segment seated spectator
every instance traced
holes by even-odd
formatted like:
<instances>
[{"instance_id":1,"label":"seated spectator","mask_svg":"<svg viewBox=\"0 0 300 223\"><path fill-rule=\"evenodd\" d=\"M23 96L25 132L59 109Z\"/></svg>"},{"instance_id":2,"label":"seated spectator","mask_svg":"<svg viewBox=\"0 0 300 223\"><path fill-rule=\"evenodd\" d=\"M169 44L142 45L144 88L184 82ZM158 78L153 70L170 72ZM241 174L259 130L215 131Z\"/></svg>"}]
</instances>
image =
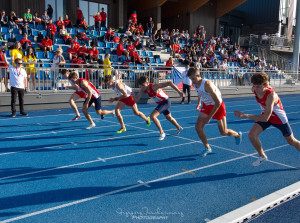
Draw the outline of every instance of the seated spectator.
<instances>
[{"instance_id":1,"label":"seated spectator","mask_svg":"<svg viewBox=\"0 0 300 223\"><path fill-rule=\"evenodd\" d=\"M142 24L143 23L138 23L140 24L136 27L137 33L138 34L144 35L144 30Z\"/></svg>"},{"instance_id":2,"label":"seated spectator","mask_svg":"<svg viewBox=\"0 0 300 223\"><path fill-rule=\"evenodd\" d=\"M133 52L133 50L135 46L134 46L132 41L130 41L128 47L127 45L127 50L129 53Z\"/></svg>"},{"instance_id":3,"label":"seated spectator","mask_svg":"<svg viewBox=\"0 0 300 223\"><path fill-rule=\"evenodd\" d=\"M113 41L115 34L112 29L111 27L110 27L107 32L105 38L105 40L110 42Z\"/></svg>"},{"instance_id":4,"label":"seated spectator","mask_svg":"<svg viewBox=\"0 0 300 223\"><path fill-rule=\"evenodd\" d=\"M136 52L136 48L134 48L133 51L132 50L130 57L131 55L131 62L135 63L136 64L142 64L141 60L137 51Z\"/></svg>"},{"instance_id":5,"label":"seated spectator","mask_svg":"<svg viewBox=\"0 0 300 223\"><path fill-rule=\"evenodd\" d=\"M8 25L9 29L16 28L18 27L17 24L18 17L17 19L15 12L13 10L8 18Z\"/></svg>"},{"instance_id":6,"label":"seated spectator","mask_svg":"<svg viewBox=\"0 0 300 223\"><path fill-rule=\"evenodd\" d=\"M125 57L128 53L124 48L123 43L124 45L124 42L122 38L117 46L116 54L120 57L120 56L125 55Z\"/></svg>"},{"instance_id":7,"label":"seated spectator","mask_svg":"<svg viewBox=\"0 0 300 223\"><path fill-rule=\"evenodd\" d=\"M4 10L2 10L0 18L0 26L7 27L8 27L8 17L6 15Z\"/></svg>"},{"instance_id":8,"label":"seated spectator","mask_svg":"<svg viewBox=\"0 0 300 223\"><path fill-rule=\"evenodd\" d=\"M171 44L171 56L175 58L176 58L176 54L179 54L180 50L181 49L179 44L178 41L174 44Z\"/></svg>"},{"instance_id":9,"label":"seated spectator","mask_svg":"<svg viewBox=\"0 0 300 223\"><path fill-rule=\"evenodd\" d=\"M68 35L67 30L67 28L66 30L64 25L62 25L59 30L59 38L64 38L65 35Z\"/></svg>"},{"instance_id":10,"label":"seated spectator","mask_svg":"<svg viewBox=\"0 0 300 223\"><path fill-rule=\"evenodd\" d=\"M68 28L73 28L72 22L73 21L69 20L67 13L65 16L65 17L64 21L63 19L65 27Z\"/></svg>"},{"instance_id":11,"label":"seated spectator","mask_svg":"<svg viewBox=\"0 0 300 223\"><path fill-rule=\"evenodd\" d=\"M29 27L27 22L25 22L23 26L21 28L22 35L26 33L29 37L32 33L32 31L30 27Z\"/></svg>"},{"instance_id":12,"label":"seated spectator","mask_svg":"<svg viewBox=\"0 0 300 223\"><path fill-rule=\"evenodd\" d=\"M53 47L53 43L51 39L50 40L49 36L46 36L42 41L40 46L41 50L45 52L45 57L47 57L47 51L51 52Z\"/></svg>"},{"instance_id":13,"label":"seated spectator","mask_svg":"<svg viewBox=\"0 0 300 223\"><path fill-rule=\"evenodd\" d=\"M71 59L76 58L78 57L78 49L75 48L75 43L73 42L72 41L71 46L68 50L68 56L69 60L73 60Z\"/></svg>"},{"instance_id":14,"label":"seated spectator","mask_svg":"<svg viewBox=\"0 0 300 223\"><path fill-rule=\"evenodd\" d=\"M71 60L72 66L72 68L75 68L84 67L84 65L79 66L81 65L79 64L87 64L83 61L85 60L82 60L76 57L75 57Z\"/></svg>"},{"instance_id":15,"label":"seated spectator","mask_svg":"<svg viewBox=\"0 0 300 223\"><path fill-rule=\"evenodd\" d=\"M138 50L143 49L142 43L141 43L139 38L137 38L134 44L135 48Z\"/></svg>"},{"instance_id":16,"label":"seated spectator","mask_svg":"<svg viewBox=\"0 0 300 223\"><path fill-rule=\"evenodd\" d=\"M129 37L129 40L131 38L132 40L132 35L133 35L131 31L130 32L130 27L128 27L125 33L125 36Z\"/></svg>"},{"instance_id":17,"label":"seated spectator","mask_svg":"<svg viewBox=\"0 0 300 223\"><path fill-rule=\"evenodd\" d=\"M20 40L20 44L22 45L22 49L25 51L26 49L27 51L30 45L31 47L31 42L28 38L28 36L25 32L23 35L23 39Z\"/></svg>"},{"instance_id":18,"label":"seated spectator","mask_svg":"<svg viewBox=\"0 0 300 223\"><path fill-rule=\"evenodd\" d=\"M166 62L166 66L168 70L172 68L173 66L174 68L174 62L172 57L169 57L168 61Z\"/></svg>"},{"instance_id":19,"label":"seated spectator","mask_svg":"<svg viewBox=\"0 0 300 223\"><path fill-rule=\"evenodd\" d=\"M41 25L41 21L42 21L40 17L39 18L39 13L37 12L35 12L33 17L34 23L35 21L35 25Z\"/></svg>"},{"instance_id":20,"label":"seated spectator","mask_svg":"<svg viewBox=\"0 0 300 223\"><path fill-rule=\"evenodd\" d=\"M83 17L79 25L79 27L85 30L91 30L91 28L89 28L85 20L85 17Z\"/></svg>"},{"instance_id":21,"label":"seated spectator","mask_svg":"<svg viewBox=\"0 0 300 223\"><path fill-rule=\"evenodd\" d=\"M199 56L198 55L197 60L194 64L197 69L200 70L202 69L202 65L201 60L202 58Z\"/></svg>"},{"instance_id":22,"label":"seated spectator","mask_svg":"<svg viewBox=\"0 0 300 223\"><path fill-rule=\"evenodd\" d=\"M29 47L27 50L27 55L25 56L23 61L27 64L24 66L26 67L25 69L27 73L27 77L28 85L27 91L30 91L29 83L30 79L31 76L32 78L33 90L36 91L36 87L35 76L37 72L36 66L37 60L34 51L33 47Z\"/></svg>"},{"instance_id":23,"label":"seated spectator","mask_svg":"<svg viewBox=\"0 0 300 223\"><path fill-rule=\"evenodd\" d=\"M34 28L35 26L35 20L34 22L33 17L31 13L30 14L30 9L28 8L26 13L24 13L23 18L23 24L25 22L29 23L34 24Z\"/></svg>"},{"instance_id":24,"label":"seated spectator","mask_svg":"<svg viewBox=\"0 0 300 223\"><path fill-rule=\"evenodd\" d=\"M50 19L48 24L47 27L47 35L48 35L51 40L52 38L52 42L55 43L55 39L56 27L52 22L52 19Z\"/></svg>"},{"instance_id":25,"label":"seated spectator","mask_svg":"<svg viewBox=\"0 0 300 223\"><path fill-rule=\"evenodd\" d=\"M57 28L57 32L60 33L60 28L61 30L64 26L65 28L65 25L62 17L60 16L58 21L56 23Z\"/></svg>"},{"instance_id":26,"label":"seated spectator","mask_svg":"<svg viewBox=\"0 0 300 223\"><path fill-rule=\"evenodd\" d=\"M77 36L74 36L73 40L70 41L71 44L74 42L76 50L78 50L80 48L80 44L79 44Z\"/></svg>"},{"instance_id":27,"label":"seated spectator","mask_svg":"<svg viewBox=\"0 0 300 223\"><path fill-rule=\"evenodd\" d=\"M47 14L47 11L45 10L41 18L41 23L44 27L45 30L48 24L49 24L50 18Z\"/></svg>"},{"instance_id":28,"label":"seated spectator","mask_svg":"<svg viewBox=\"0 0 300 223\"><path fill-rule=\"evenodd\" d=\"M151 51L155 51L156 49L156 45L154 39L153 41L153 36L151 33L149 36L149 39L146 40L146 47L150 48Z\"/></svg>"},{"instance_id":29,"label":"seated spectator","mask_svg":"<svg viewBox=\"0 0 300 223\"><path fill-rule=\"evenodd\" d=\"M103 64L103 61L99 59L99 52L97 48L96 49L96 45L93 45L91 49L89 51L89 59L91 64Z\"/></svg>"},{"instance_id":30,"label":"seated spectator","mask_svg":"<svg viewBox=\"0 0 300 223\"><path fill-rule=\"evenodd\" d=\"M82 47L79 48L77 52L78 54L78 58L80 58L85 62L83 63L87 63L88 55L88 50L86 46L86 43L84 43L83 42Z\"/></svg>"}]
</instances>

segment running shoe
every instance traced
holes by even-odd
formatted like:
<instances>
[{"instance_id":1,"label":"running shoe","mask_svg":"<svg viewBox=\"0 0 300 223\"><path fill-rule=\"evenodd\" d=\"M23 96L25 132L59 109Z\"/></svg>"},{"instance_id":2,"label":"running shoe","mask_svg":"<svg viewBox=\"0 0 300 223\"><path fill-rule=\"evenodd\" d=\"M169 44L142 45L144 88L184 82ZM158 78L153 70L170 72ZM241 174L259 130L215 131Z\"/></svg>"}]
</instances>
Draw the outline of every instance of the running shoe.
<instances>
[{"instance_id":1,"label":"running shoe","mask_svg":"<svg viewBox=\"0 0 300 223\"><path fill-rule=\"evenodd\" d=\"M267 157L259 157L256 161L252 163L252 166L258 166L262 163L269 160L268 159Z\"/></svg>"},{"instance_id":2,"label":"running shoe","mask_svg":"<svg viewBox=\"0 0 300 223\"><path fill-rule=\"evenodd\" d=\"M95 127L96 126L94 122L93 124L91 124L87 127L85 128L88 130L89 130Z\"/></svg>"},{"instance_id":3,"label":"running shoe","mask_svg":"<svg viewBox=\"0 0 300 223\"><path fill-rule=\"evenodd\" d=\"M166 135L165 133L159 135L161 136L157 139L160 141L164 140L164 139Z\"/></svg>"},{"instance_id":4,"label":"running shoe","mask_svg":"<svg viewBox=\"0 0 300 223\"><path fill-rule=\"evenodd\" d=\"M147 126L148 128L151 124L150 117L147 117L147 122L146 120Z\"/></svg>"},{"instance_id":5,"label":"running shoe","mask_svg":"<svg viewBox=\"0 0 300 223\"><path fill-rule=\"evenodd\" d=\"M24 112L20 112L20 115L24 116L28 116L28 114Z\"/></svg>"},{"instance_id":6,"label":"running shoe","mask_svg":"<svg viewBox=\"0 0 300 223\"><path fill-rule=\"evenodd\" d=\"M13 113L9 116L12 117L16 117L16 115L17 114Z\"/></svg>"},{"instance_id":7,"label":"running shoe","mask_svg":"<svg viewBox=\"0 0 300 223\"><path fill-rule=\"evenodd\" d=\"M75 121L81 118L81 116L77 116L73 119L71 120L74 121Z\"/></svg>"},{"instance_id":8,"label":"running shoe","mask_svg":"<svg viewBox=\"0 0 300 223\"><path fill-rule=\"evenodd\" d=\"M124 128L122 128L115 133L119 133L126 132L126 129Z\"/></svg>"},{"instance_id":9,"label":"running shoe","mask_svg":"<svg viewBox=\"0 0 300 223\"><path fill-rule=\"evenodd\" d=\"M178 135L182 132L183 128L181 127L178 129L177 129L176 133L173 135Z\"/></svg>"},{"instance_id":10,"label":"running shoe","mask_svg":"<svg viewBox=\"0 0 300 223\"><path fill-rule=\"evenodd\" d=\"M205 148L200 152L200 156L202 157L206 157L208 155L206 154L212 153L212 149L209 149Z\"/></svg>"},{"instance_id":11,"label":"running shoe","mask_svg":"<svg viewBox=\"0 0 300 223\"><path fill-rule=\"evenodd\" d=\"M101 118L102 119L104 119L104 115L102 113Z\"/></svg>"},{"instance_id":12,"label":"running shoe","mask_svg":"<svg viewBox=\"0 0 300 223\"><path fill-rule=\"evenodd\" d=\"M240 137L235 137L235 141L236 145L240 145L242 141L242 132L240 131L238 132L239 136Z\"/></svg>"}]
</instances>

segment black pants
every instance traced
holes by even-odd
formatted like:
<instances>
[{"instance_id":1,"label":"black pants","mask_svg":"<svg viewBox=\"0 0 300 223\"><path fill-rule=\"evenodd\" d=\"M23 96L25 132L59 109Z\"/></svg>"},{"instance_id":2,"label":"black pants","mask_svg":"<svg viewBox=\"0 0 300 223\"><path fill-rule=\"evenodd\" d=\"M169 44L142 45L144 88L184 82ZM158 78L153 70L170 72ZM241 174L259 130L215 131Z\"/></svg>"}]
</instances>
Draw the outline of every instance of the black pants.
<instances>
[{"instance_id":1,"label":"black pants","mask_svg":"<svg viewBox=\"0 0 300 223\"><path fill-rule=\"evenodd\" d=\"M20 88L11 87L11 109L13 114L17 113L16 112L16 108L15 107L17 95L18 93L19 101L20 113L23 113L24 111L24 96L25 90Z\"/></svg>"},{"instance_id":2,"label":"black pants","mask_svg":"<svg viewBox=\"0 0 300 223\"><path fill-rule=\"evenodd\" d=\"M188 104L190 101L190 92L191 86L189 85L183 84L183 93L184 91L185 95L187 90L188 98ZM182 99L182 102L184 102L185 98L184 96Z\"/></svg>"}]
</instances>

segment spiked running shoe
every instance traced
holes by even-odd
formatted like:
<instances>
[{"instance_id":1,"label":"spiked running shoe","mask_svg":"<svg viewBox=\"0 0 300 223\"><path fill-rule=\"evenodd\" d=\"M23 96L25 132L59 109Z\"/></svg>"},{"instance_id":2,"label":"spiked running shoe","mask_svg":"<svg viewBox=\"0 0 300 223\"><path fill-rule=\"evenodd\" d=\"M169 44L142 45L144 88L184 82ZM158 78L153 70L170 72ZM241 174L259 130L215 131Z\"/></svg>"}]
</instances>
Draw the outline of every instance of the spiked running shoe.
<instances>
[{"instance_id":1,"label":"spiked running shoe","mask_svg":"<svg viewBox=\"0 0 300 223\"><path fill-rule=\"evenodd\" d=\"M147 122L146 120L147 126L148 128L151 124L150 117L147 117Z\"/></svg>"},{"instance_id":2,"label":"spiked running shoe","mask_svg":"<svg viewBox=\"0 0 300 223\"><path fill-rule=\"evenodd\" d=\"M126 131L125 127L124 129L122 128L115 133L119 133L126 132Z\"/></svg>"},{"instance_id":3,"label":"spiked running shoe","mask_svg":"<svg viewBox=\"0 0 300 223\"><path fill-rule=\"evenodd\" d=\"M77 116L73 119L71 120L74 121L75 121L81 118L81 116Z\"/></svg>"},{"instance_id":4,"label":"spiked running shoe","mask_svg":"<svg viewBox=\"0 0 300 223\"><path fill-rule=\"evenodd\" d=\"M241 131L237 132L239 133L239 137L235 137L235 141L236 145L240 145L242 141L242 132Z\"/></svg>"},{"instance_id":5,"label":"spiked running shoe","mask_svg":"<svg viewBox=\"0 0 300 223\"><path fill-rule=\"evenodd\" d=\"M209 149L205 148L201 150L203 151L200 152L200 154L201 157L205 157L208 155L206 154L212 153L212 149Z\"/></svg>"}]
</instances>

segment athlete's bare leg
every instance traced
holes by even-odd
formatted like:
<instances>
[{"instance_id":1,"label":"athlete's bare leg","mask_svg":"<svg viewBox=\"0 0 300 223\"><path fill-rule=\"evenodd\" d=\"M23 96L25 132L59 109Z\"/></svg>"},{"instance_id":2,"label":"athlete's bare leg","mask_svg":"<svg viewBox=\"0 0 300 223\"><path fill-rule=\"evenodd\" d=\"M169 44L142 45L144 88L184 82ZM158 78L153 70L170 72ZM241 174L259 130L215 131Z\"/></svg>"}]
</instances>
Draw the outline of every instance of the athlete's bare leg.
<instances>
[{"instance_id":1,"label":"athlete's bare leg","mask_svg":"<svg viewBox=\"0 0 300 223\"><path fill-rule=\"evenodd\" d=\"M239 138L239 133L235 132L234 130L228 129L227 130L227 125L226 116L224 116L223 119L219 120L217 120L218 127L221 135L224 136L233 136L237 138L238 136Z\"/></svg>"},{"instance_id":2,"label":"athlete's bare leg","mask_svg":"<svg viewBox=\"0 0 300 223\"><path fill-rule=\"evenodd\" d=\"M69 103L72 108L76 114L76 116L80 116L80 114L77 107L75 102L79 99L80 99L80 96L76 93L74 92L71 96L69 100Z\"/></svg>"},{"instance_id":3,"label":"athlete's bare leg","mask_svg":"<svg viewBox=\"0 0 300 223\"><path fill-rule=\"evenodd\" d=\"M140 117L146 121L147 123L148 121L147 117L141 112L139 111L138 110L137 104L135 104L130 108L132 109L134 114Z\"/></svg>"},{"instance_id":4,"label":"athlete's bare leg","mask_svg":"<svg viewBox=\"0 0 300 223\"><path fill-rule=\"evenodd\" d=\"M263 129L259 124L255 123L252 127L249 133L248 134L249 139L254 147L258 153L260 157L267 157L263 150L261 142L258 137L263 131Z\"/></svg>"},{"instance_id":5,"label":"athlete's bare leg","mask_svg":"<svg viewBox=\"0 0 300 223\"><path fill-rule=\"evenodd\" d=\"M178 131L181 127L177 122L171 115L171 113L169 113L169 114L165 116L167 120L173 124L177 129Z\"/></svg>"},{"instance_id":6,"label":"athlete's bare leg","mask_svg":"<svg viewBox=\"0 0 300 223\"><path fill-rule=\"evenodd\" d=\"M195 129L204 146L208 149L211 149L207 141L207 137L204 131L205 123L204 124L203 119L207 117L208 115L205 114L201 112L198 117L195 127Z\"/></svg>"},{"instance_id":7,"label":"athlete's bare leg","mask_svg":"<svg viewBox=\"0 0 300 223\"><path fill-rule=\"evenodd\" d=\"M286 137L284 137L288 143L289 145L294 146L300 153L300 142L294 137L293 132L290 136Z\"/></svg>"},{"instance_id":8,"label":"athlete's bare leg","mask_svg":"<svg viewBox=\"0 0 300 223\"><path fill-rule=\"evenodd\" d=\"M125 127L121 113L121 111L124 107L125 105L126 104L120 101L118 101L118 102L115 109L115 115L116 115L118 120L120 124L122 129L126 129Z\"/></svg>"},{"instance_id":9,"label":"athlete's bare leg","mask_svg":"<svg viewBox=\"0 0 300 223\"><path fill-rule=\"evenodd\" d=\"M150 115L150 117L158 129L160 133L161 134L165 133L164 132L161 126L160 122L157 117L161 114L156 110L154 110Z\"/></svg>"},{"instance_id":10,"label":"athlete's bare leg","mask_svg":"<svg viewBox=\"0 0 300 223\"><path fill-rule=\"evenodd\" d=\"M87 109L83 108L82 107L82 111L88 121L92 124L94 124L94 123L88 111L88 107Z\"/></svg>"},{"instance_id":11,"label":"athlete's bare leg","mask_svg":"<svg viewBox=\"0 0 300 223\"><path fill-rule=\"evenodd\" d=\"M113 110L109 111L111 110L103 110L99 109L101 110L96 110L97 115L102 115L113 114Z\"/></svg>"}]
</instances>

